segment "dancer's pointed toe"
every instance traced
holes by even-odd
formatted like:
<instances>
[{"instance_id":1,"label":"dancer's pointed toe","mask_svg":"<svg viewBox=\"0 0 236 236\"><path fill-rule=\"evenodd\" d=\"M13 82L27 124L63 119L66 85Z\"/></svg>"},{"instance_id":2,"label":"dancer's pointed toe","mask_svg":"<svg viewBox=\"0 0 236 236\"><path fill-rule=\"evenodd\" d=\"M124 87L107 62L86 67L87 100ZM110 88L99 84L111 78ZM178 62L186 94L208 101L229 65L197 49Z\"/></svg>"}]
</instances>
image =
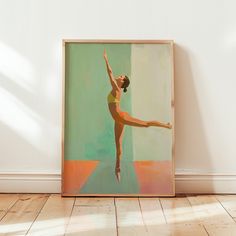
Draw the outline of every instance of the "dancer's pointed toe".
<instances>
[{"instance_id":1,"label":"dancer's pointed toe","mask_svg":"<svg viewBox=\"0 0 236 236\"><path fill-rule=\"evenodd\" d=\"M121 177L120 174L120 168L115 168L115 174L118 182L120 182Z\"/></svg>"}]
</instances>

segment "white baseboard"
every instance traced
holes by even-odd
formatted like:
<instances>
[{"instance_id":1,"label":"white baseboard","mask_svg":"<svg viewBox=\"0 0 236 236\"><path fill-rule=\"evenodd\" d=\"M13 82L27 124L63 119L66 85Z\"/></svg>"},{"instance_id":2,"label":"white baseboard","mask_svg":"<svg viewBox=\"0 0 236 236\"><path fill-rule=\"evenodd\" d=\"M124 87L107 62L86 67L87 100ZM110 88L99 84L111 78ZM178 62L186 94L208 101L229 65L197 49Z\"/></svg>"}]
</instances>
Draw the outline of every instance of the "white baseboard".
<instances>
[{"instance_id":1,"label":"white baseboard","mask_svg":"<svg viewBox=\"0 0 236 236\"><path fill-rule=\"evenodd\" d=\"M176 173L175 176L176 189L176 193L189 193L208 194L206 193L213 194L236 194L236 174L234 173L189 173L183 172L181 173Z\"/></svg>"},{"instance_id":2,"label":"white baseboard","mask_svg":"<svg viewBox=\"0 0 236 236\"><path fill-rule=\"evenodd\" d=\"M60 193L61 189L61 174L57 173L40 173L18 172L9 172L3 173L4 172L0 173L0 192L3 193Z\"/></svg>"},{"instance_id":3,"label":"white baseboard","mask_svg":"<svg viewBox=\"0 0 236 236\"><path fill-rule=\"evenodd\" d=\"M9 172L7 173L0 173L0 192L3 193L60 193L61 189L61 173L39 173L17 172ZM202 194L206 193L213 194L236 194L236 174L209 173L183 173L176 173L175 176L176 189L176 193L195 193Z\"/></svg>"}]
</instances>

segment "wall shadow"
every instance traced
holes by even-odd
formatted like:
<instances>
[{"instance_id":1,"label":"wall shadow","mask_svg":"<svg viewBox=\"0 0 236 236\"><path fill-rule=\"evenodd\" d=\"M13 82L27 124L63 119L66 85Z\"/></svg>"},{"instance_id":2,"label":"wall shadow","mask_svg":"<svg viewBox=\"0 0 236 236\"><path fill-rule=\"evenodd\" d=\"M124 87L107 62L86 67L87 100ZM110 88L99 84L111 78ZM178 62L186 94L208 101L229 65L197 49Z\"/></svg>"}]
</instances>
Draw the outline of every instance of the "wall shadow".
<instances>
[{"instance_id":1,"label":"wall shadow","mask_svg":"<svg viewBox=\"0 0 236 236\"><path fill-rule=\"evenodd\" d=\"M201 75L201 68L198 68L198 73L196 76L192 70L192 65L194 62L194 67L198 66L196 61L194 59L194 55L191 55L191 61L190 56L191 52L186 49L182 46L177 44L175 47L175 120L176 124L175 143L175 167L177 173L184 173L188 172L195 174L199 173L202 174L209 173L212 168L211 156L205 131L198 97L202 95L197 93L195 85L199 79L204 79Z\"/></svg>"}]
</instances>

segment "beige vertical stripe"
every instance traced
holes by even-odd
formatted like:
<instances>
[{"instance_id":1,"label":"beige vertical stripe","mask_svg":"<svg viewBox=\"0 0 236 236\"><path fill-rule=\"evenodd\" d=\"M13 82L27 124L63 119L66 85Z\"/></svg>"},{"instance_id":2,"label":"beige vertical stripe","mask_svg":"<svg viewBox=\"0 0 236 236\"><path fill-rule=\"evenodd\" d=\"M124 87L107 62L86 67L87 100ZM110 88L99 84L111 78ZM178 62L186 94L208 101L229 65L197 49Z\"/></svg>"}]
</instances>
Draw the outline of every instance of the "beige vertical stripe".
<instances>
[{"instance_id":1,"label":"beige vertical stripe","mask_svg":"<svg viewBox=\"0 0 236 236\"><path fill-rule=\"evenodd\" d=\"M132 115L137 118L145 120L157 120L163 122L171 122L171 87L172 73L171 44L132 44L131 53L131 75L132 97ZM148 128L133 128L133 138L134 160L171 160L171 150L172 140L171 131L163 128L150 127Z\"/></svg>"}]
</instances>

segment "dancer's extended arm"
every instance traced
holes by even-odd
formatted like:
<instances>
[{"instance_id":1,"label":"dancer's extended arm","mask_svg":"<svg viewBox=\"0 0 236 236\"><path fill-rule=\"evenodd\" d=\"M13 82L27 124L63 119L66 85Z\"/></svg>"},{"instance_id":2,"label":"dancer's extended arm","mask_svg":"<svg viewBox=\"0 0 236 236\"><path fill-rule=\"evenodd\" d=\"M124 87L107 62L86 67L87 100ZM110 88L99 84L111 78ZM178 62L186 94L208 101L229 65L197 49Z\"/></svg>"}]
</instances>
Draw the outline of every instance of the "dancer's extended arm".
<instances>
[{"instance_id":1,"label":"dancer's extended arm","mask_svg":"<svg viewBox=\"0 0 236 236\"><path fill-rule=\"evenodd\" d=\"M106 64L107 72L109 76L110 82L113 89L118 90L119 90L119 88L114 78L111 66L109 64L106 52L104 49L104 57Z\"/></svg>"}]
</instances>

